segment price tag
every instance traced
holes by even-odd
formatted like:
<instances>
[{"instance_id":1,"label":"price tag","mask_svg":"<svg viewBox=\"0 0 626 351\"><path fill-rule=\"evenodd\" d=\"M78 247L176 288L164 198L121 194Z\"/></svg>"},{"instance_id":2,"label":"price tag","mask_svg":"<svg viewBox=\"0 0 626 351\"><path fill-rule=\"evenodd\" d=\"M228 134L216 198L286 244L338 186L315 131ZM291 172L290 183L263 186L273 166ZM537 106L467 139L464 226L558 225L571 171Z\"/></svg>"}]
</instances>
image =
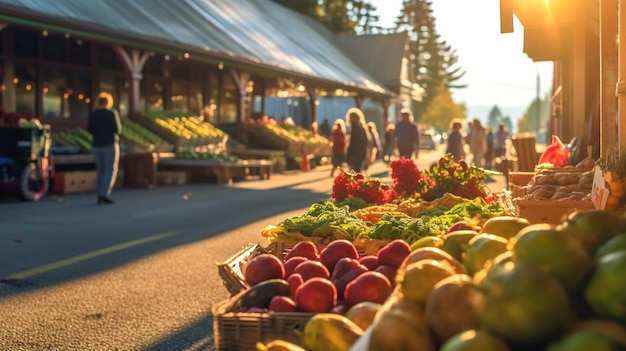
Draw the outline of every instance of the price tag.
<instances>
[{"instance_id":1,"label":"price tag","mask_svg":"<svg viewBox=\"0 0 626 351\"><path fill-rule=\"evenodd\" d=\"M605 171L596 166L594 169L594 175L591 194L591 198L594 205L597 209L605 209L610 190L606 182L604 177Z\"/></svg>"}]
</instances>

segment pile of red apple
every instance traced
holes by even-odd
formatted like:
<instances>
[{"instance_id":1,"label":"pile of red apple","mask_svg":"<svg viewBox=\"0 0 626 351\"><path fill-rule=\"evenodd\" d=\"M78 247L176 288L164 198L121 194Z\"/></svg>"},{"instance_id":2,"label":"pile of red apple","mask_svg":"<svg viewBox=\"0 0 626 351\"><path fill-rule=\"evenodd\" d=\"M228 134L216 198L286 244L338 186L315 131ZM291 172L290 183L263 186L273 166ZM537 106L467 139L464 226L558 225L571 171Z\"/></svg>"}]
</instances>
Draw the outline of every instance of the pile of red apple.
<instances>
[{"instance_id":1,"label":"pile of red apple","mask_svg":"<svg viewBox=\"0 0 626 351\"><path fill-rule=\"evenodd\" d=\"M250 287L271 279L285 279L289 285L290 296L277 295L273 297L268 307L269 312L303 312L316 313L333 312L343 314L352 306L361 302L383 303L393 291L397 269L411 250L407 242L400 240L391 241L379 250L376 255L366 255L360 256L354 244L347 240L335 240L320 250L313 242L303 241L296 244L285 256L283 261L271 254L260 254L251 259L244 270L244 279Z\"/></svg>"}]
</instances>

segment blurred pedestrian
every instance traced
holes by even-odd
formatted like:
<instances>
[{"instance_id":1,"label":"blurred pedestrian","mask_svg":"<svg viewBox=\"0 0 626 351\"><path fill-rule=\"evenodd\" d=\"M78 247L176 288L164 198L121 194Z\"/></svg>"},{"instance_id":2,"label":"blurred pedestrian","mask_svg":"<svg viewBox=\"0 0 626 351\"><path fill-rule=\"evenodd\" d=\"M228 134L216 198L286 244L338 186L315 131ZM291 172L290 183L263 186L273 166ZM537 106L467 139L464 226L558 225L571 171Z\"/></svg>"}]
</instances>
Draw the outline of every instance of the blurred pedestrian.
<instances>
[{"instance_id":1,"label":"blurred pedestrian","mask_svg":"<svg viewBox=\"0 0 626 351\"><path fill-rule=\"evenodd\" d=\"M419 150L419 134L417 126L413 122L413 115L410 109L404 108L401 112L401 121L397 123L394 132L394 137L395 145L398 150L400 157L404 157L408 159L411 159L414 152L417 159L418 158Z\"/></svg>"},{"instance_id":2,"label":"blurred pedestrian","mask_svg":"<svg viewBox=\"0 0 626 351\"><path fill-rule=\"evenodd\" d=\"M346 127L344 121L340 119L335 121L333 129L331 133L332 151L332 167L330 176L333 177L337 167L343 167L343 165L346 161L346 148L347 136Z\"/></svg>"},{"instance_id":3,"label":"blurred pedestrian","mask_svg":"<svg viewBox=\"0 0 626 351\"><path fill-rule=\"evenodd\" d=\"M493 165L494 155L495 157L494 146L494 133L493 133L491 128L487 126L486 131L486 149L484 159L485 157L485 168L488 169L492 169Z\"/></svg>"},{"instance_id":4,"label":"blurred pedestrian","mask_svg":"<svg viewBox=\"0 0 626 351\"><path fill-rule=\"evenodd\" d=\"M450 123L450 131L447 140L447 146L446 153L451 153L455 162L465 159L465 147L464 138L461 131L462 129L462 122L459 118L454 118Z\"/></svg>"},{"instance_id":5,"label":"blurred pedestrian","mask_svg":"<svg viewBox=\"0 0 626 351\"><path fill-rule=\"evenodd\" d=\"M96 168L97 176L97 192L98 196L97 201L98 204L110 204L115 203L110 197L116 179L120 154L119 139L122 129L120 118L117 111L113 107L114 102L111 94L104 92L98 95L96 107L89 115L87 125L87 130L93 137L91 148Z\"/></svg>"},{"instance_id":6,"label":"blurred pedestrian","mask_svg":"<svg viewBox=\"0 0 626 351\"><path fill-rule=\"evenodd\" d=\"M364 116L361 110L357 108L350 108L346 114L346 119L350 126L350 138L346 156L347 158L347 162L350 166L352 170L358 173L362 171L367 155L367 150L369 143L369 137L367 131L367 127Z\"/></svg>"},{"instance_id":7,"label":"blurred pedestrian","mask_svg":"<svg viewBox=\"0 0 626 351\"><path fill-rule=\"evenodd\" d=\"M505 127L505 123L499 123L498 129L494 135L494 147L495 157L501 157L506 155L506 140L508 139L509 133Z\"/></svg>"},{"instance_id":8,"label":"blurred pedestrian","mask_svg":"<svg viewBox=\"0 0 626 351\"><path fill-rule=\"evenodd\" d=\"M472 155L472 162L476 167L481 168L484 166L484 158L486 150L486 131L480 121L476 118L470 122L470 126L469 131L466 138L469 146L470 151Z\"/></svg>"},{"instance_id":9,"label":"blurred pedestrian","mask_svg":"<svg viewBox=\"0 0 626 351\"><path fill-rule=\"evenodd\" d=\"M385 129L383 140L383 149L384 147L383 156L383 160L388 164L391 160L391 156L393 155L394 145L394 141L393 143L394 138L395 124L389 123Z\"/></svg>"},{"instance_id":10,"label":"blurred pedestrian","mask_svg":"<svg viewBox=\"0 0 626 351\"><path fill-rule=\"evenodd\" d=\"M326 117L322 122L322 123L319 127L319 134L329 139L330 139L331 135L331 126L329 121Z\"/></svg>"},{"instance_id":11,"label":"blurred pedestrian","mask_svg":"<svg viewBox=\"0 0 626 351\"><path fill-rule=\"evenodd\" d=\"M368 169L370 165L372 165L376 161L378 153L379 155L382 149L380 141L380 137L375 123L370 120L367 124L369 136L370 138L368 148L368 157L366 160L365 169Z\"/></svg>"}]
</instances>

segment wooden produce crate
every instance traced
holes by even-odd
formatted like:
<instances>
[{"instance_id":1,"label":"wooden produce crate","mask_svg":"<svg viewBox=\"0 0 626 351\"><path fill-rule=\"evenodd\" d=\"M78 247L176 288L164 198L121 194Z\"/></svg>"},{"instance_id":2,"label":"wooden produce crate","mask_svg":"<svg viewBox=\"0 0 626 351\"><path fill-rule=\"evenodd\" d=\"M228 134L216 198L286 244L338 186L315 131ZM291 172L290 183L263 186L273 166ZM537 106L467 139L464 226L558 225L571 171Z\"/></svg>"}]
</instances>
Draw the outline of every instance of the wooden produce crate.
<instances>
[{"instance_id":1,"label":"wooden produce crate","mask_svg":"<svg viewBox=\"0 0 626 351\"><path fill-rule=\"evenodd\" d=\"M591 201L556 200L550 200L540 201L519 199L516 202L517 217L527 218L532 224L539 223L560 224L567 215L577 210L590 209L594 209L595 207Z\"/></svg>"},{"instance_id":2,"label":"wooden produce crate","mask_svg":"<svg viewBox=\"0 0 626 351\"><path fill-rule=\"evenodd\" d=\"M64 194L97 191L97 180L96 171L72 171L70 172L59 172L55 173L53 192L57 194Z\"/></svg>"},{"instance_id":3,"label":"wooden produce crate","mask_svg":"<svg viewBox=\"0 0 626 351\"><path fill-rule=\"evenodd\" d=\"M212 308L213 320L214 342L217 351L243 351L256 350L256 346L257 341L266 342L276 339L285 340L296 344L301 345L301 339L300 334L308 321L314 314L297 312L291 313L261 313L229 312L227 308L230 302L230 298L215 304Z\"/></svg>"},{"instance_id":4,"label":"wooden produce crate","mask_svg":"<svg viewBox=\"0 0 626 351\"><path fill-rule=\"evenodd\" d=\"M269 253L275 255L282 261L286 254L294 247L297 242L275 242L265 247L257 243L247 245L234 255L222 262L217 262L218 271L226 288L232 296L249 287L245 281L243 273L248 262L257 255L264 253ZM390 241L381 240L360 239L354 242L356 248L361 256L368 255L375 255L377 251ZM311 238L315 243L320 251L332 240L317 238Z\"/></svg>"},{"instance_id":5,"label":"wooden produce crate","mask_svg":"<svg viewBox=\"0 0 626 351\"><path fill-rule=\"evenodd\" d=\"M534 172L509 172L509 189L511 193L512 198L520 198L526 196L526 187L530 181L531 181L535 174Z\"/></svg>"}]
</instances>

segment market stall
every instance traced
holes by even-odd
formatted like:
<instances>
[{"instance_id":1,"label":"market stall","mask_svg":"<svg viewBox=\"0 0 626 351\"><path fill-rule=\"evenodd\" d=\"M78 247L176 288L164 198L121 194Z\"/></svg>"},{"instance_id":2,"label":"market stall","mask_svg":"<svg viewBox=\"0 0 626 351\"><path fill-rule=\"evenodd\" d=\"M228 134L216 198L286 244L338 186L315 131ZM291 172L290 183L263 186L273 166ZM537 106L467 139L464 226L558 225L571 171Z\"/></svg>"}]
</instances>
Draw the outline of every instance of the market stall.
<instances>
[{"instance_id":1,"label":"market stall","mask_svg":"<svg viewBox=\"0 0 626 351\"><path fill-rule=\"evenodd\" d=\"M391 161L391 185L358 173L342 172L334 179L331 200L311 205L307 212L265 227L257 243L250 244L217 266L231 297L213 306L215 343L218 350L271 350L283 347L293 350L430 350L480 349L485 341L503 350L556 348L591 334L604 344L626 347L626 314L608 306L624 300L623 288L608 285L611 277L626 267L625 235L626 225L621 216L624 197L622 180L626 178L626 163L617 155L595 160L589 157L578 165L554 164L558 153L545 151L534 171L510 174L517 192L490 193L483 184L492 173L450 159L448 154L427 170L421 170L410 160ZM591 198L600 185L608 192L600 200Z\"/></svg>"}]
</instances>

